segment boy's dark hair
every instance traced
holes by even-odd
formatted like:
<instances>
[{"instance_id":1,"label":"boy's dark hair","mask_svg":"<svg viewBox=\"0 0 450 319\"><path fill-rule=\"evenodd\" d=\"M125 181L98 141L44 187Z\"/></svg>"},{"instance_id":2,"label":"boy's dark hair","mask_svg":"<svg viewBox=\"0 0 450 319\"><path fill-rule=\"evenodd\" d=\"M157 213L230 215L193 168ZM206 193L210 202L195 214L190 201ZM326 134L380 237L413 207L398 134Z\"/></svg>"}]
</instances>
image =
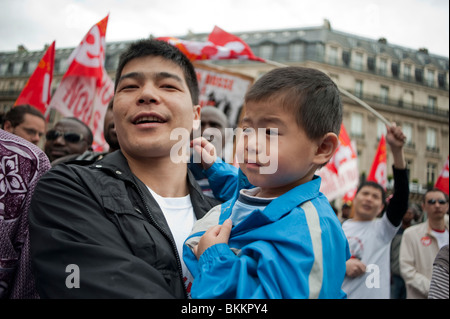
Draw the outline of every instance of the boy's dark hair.
<instances>
[{"instance_id":1,"label":"boy's dark hair","mask_svg":"<svg viewBox=\"0 0 450 319\"><path fill-rule=\"evenodd\" d=\"M15 127L19 125L23 122L24 122L24 118L25 114L29 114L42 118L45 122L45 118L44 116L39 110L32 106L28 104L24 104L22 105L18 105L14 107L6 113L3 122L8 121L11 123L12 127Z\"/></svg>"},{"instance_id":2,"label":"boy's dark hair","mask_svg":"<svg viewBox=\"0 0 450 319\"><path fill-rule=\"evenodd\" d=\"M324 73L318 70L309 68L289 66L271 70L256 81L246 94L245 99L245 103L252 102L257 102L269 99L278 101L285 107L295 111L297 123L299 127L303 128L310 139L316 139L321 137L330 132L332 132L339 136L342 120L342 105L339 90L335 83Z\"/></svg>"},{"instance_id":3,"label":"boy's dark hair","mask_svg":"<svg viewBox=\"0 0 450 319\"><path fill-rule=\"evenodd\" d=\"M127 50L122 53L120 57L118 67L116 71L115 82L115 87L114 91L116 91L119 80L124 66L130 61L136 58L150 56L160 57L167 60L171 61L180 67L183 71L186 82L190 92L193 105L198 105L199 97L199 91L196 73L194 67L188 58L177 48L163 41L152 39L144 39L131 43Z\"/></svg>"},{"instance_id":4,"label":"boy's dark hair","mask_svg":"<svg viewBox=\"0 0 450 319\"><path fill-rule=\"evenodd\" d=\"M382 199L382 204L385 205L386 203L386 193L384 189L381 185L374 181L368 181L366 180L360 184L357 190L356 194L358 194L362 188L367 186L370 187L378 189L381 191Z\"/></svg>"}]
</instances>

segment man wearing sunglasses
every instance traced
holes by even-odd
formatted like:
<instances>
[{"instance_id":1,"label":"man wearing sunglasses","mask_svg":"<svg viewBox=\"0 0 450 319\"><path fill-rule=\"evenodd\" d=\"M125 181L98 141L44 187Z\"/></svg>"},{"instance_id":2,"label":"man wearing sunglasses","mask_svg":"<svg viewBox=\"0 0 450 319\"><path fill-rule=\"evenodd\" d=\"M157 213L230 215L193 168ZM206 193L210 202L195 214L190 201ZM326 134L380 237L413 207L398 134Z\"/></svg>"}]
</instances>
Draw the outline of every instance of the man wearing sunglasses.
<instances>
[{"instance_id":1,"label":"man wearing sunglasses","mask_svg":"<svg viewBox=\"0 0 450 319\"><path fill-rule=\"evenodd\" d=\"M61 158L74 154L81 154L88 150L92 150L93 137L92 132L88 126L78 119L73 117L66 118L63 118L56 123L55 126L46 133L46 141L44 149L53 166L55 160Z\"/></svg>"},{"instance_id":2,"label":"man wearing sunglasses","mask_svg":"<svg viewBox=\"0 0 450 319\"><path fill-rule=\"evenodd\" d=\"M427 299L432 275L433 263L441 247L449 243L449 222L448 209L449 207L447 195L438 189L435 188L426 192L423 199L422 208L428 219L424 222L410 227L404 233L400 249L400 271L406 285L408 299Z\"/></svg>"}]
</instances>

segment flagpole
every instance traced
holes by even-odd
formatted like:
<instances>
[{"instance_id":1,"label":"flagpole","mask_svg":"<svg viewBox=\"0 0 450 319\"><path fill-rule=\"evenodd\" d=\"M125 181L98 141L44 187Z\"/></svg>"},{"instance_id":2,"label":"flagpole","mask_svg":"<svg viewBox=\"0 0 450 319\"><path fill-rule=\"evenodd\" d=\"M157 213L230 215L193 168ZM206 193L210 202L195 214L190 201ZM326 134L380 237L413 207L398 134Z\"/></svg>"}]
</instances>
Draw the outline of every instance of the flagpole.
<instances>
[{"instance_id":1,"label":"flagpole","mask_svg":"<svg viewBox=\"0 0 450 319\"><path fill-rule=\"evenodd\" d=\"M346 90L338 86L339 89L341 93L348 97L362 106L372 113L388 126L391 126L391 123L373 108L363 101ZM277 67L287 67L287 65L275 61L269 60L265 60L266 63Z\"/></svg>"}]
</instances>

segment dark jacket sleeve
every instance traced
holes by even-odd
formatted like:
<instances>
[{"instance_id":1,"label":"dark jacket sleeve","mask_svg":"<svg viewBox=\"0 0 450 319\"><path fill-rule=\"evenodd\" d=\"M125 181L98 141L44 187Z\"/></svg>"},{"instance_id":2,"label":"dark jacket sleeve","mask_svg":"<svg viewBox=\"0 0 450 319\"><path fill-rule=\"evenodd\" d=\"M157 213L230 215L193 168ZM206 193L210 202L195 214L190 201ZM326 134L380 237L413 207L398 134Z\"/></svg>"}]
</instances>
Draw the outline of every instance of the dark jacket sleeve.
<instances>
[{"instance_id":1,"label":"dark jacket sleeve","mask_svg":"<svg viewBox=\"0 0 450 319\"><path fill-rule=\"evenodd\" d=\"M406 169L396 169L393 165L394 187L393 195L389 202L386 209L386 213L389 220L395 227L401 224L402 219L408 208L409 192L409 183Z\"/></svg>"},{"instance_id":2,"label":"dark jacket sleeve","mask_svg":"<svg viewBox=\"0 0 450 319\"><path fill-rule=\"evenodd\" d=\"M48 172L40 181L34 194L29 215L32 263L40 298L182 298L183 294L176 296L162 272L141 258L137 257L138 252L136 247L131 247L129 241L125 240L118 230L118 225L135 229L137 225L141 230L134 235L136 241L140 241L139 236L151 237L148 223L142 222L141 217L125 205L132 205L126 198L119 200L123 193L112 194L119 199L114 201L115 197L103 198L104 202L115 201L109 204L118 212L112 218L108 217L105 206L94 190L100 187L94 182L89 185L79 175L77 171L61 163ZM113 221L119 214L131 216L126 223L118 224ZM156 249L149 244L145 247L141 247L144 255L152 256L151 251Z\"/></svg>"}]
</instances>

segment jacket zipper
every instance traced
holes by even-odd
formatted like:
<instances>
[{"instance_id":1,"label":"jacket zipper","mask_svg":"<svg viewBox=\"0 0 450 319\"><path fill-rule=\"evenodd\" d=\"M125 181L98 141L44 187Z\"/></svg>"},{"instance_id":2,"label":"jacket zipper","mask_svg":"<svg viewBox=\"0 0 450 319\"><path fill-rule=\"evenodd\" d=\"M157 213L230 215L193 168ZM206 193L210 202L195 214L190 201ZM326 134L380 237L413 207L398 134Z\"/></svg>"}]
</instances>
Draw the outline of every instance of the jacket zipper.
<instances>
[{"instance_id":1,"label":"jacket zipper","mask_svg":"<svg viewBox=\"0 0 450 319\"><path fill-rule=\"evenodd\" d=\"M135 183L131 181L132 184L137 190L145 207L147 216L152 223L169 241L175 254L178 268L179 278L181 282L182 285L185 298L186 299L188 298L185 285L184 283L181 262L176 245L172 238L164 231L156 221L151 214L149 209L146 203L144 195L141 190Z\"/></svg>"}]
</instances>

